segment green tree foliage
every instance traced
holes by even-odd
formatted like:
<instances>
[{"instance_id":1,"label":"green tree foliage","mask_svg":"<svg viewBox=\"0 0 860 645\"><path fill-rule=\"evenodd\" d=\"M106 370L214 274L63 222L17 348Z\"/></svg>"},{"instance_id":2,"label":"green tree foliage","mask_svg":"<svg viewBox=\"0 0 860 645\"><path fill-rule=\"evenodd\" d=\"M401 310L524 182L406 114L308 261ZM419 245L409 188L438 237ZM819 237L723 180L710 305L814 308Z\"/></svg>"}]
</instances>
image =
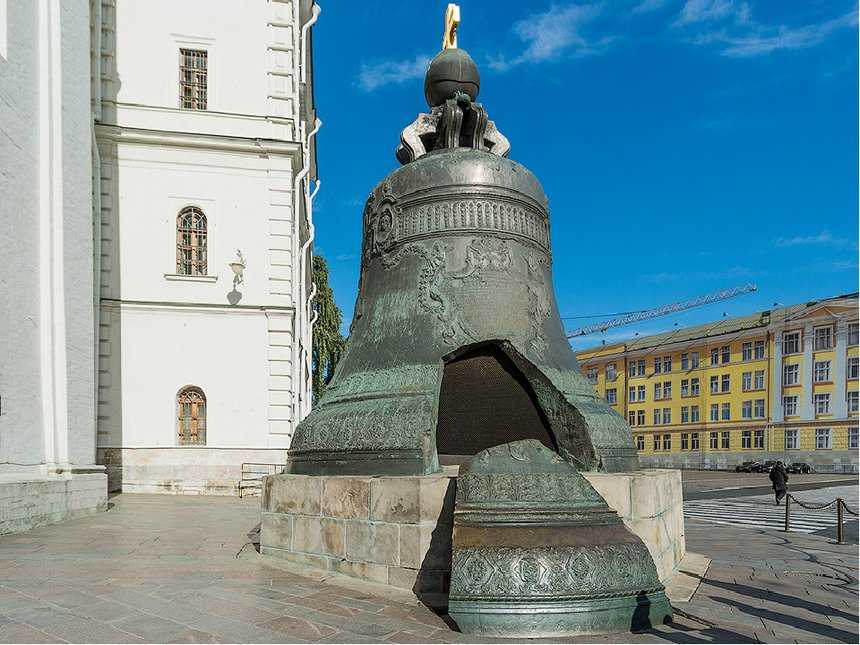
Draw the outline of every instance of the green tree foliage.
<instances>
[{"instance_id":1,"label":"green tree foliage","mask_svg":"<svg viewBox=\"0 0 860 645\"><path fill-rule=\"evenodd\" d=\"M332 290L329 285L329 269L323 256L313 256L313 280L317 287L317 292L313 305L318 317L313 330L312 349L313 372L312 377L312 390L314 402L319 401L332 377L336 366L343 353L346 341L340 332L342 313L335 302Z\"/></svg>"}]
</instances>

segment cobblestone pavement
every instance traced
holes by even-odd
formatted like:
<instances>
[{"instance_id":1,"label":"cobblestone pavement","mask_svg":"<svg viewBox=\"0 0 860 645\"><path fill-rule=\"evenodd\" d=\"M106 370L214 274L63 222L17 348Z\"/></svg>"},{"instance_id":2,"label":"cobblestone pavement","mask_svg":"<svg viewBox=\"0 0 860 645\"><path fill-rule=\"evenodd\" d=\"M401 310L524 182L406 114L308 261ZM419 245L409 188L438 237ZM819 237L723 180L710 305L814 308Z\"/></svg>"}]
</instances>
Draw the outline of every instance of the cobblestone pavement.
<instances>
[{"instance_id":1,"label":"cobblestone pavement","mask_svg":"<svg viewBox=\"0 0 860 645\"><path fill-rule=\"evenodd\" d=\"M109 512L0 538L0 642L477 642L450 629L444 620L416 602L410 595L355 581L325 580L316 575L271 565L257 556L248 540L258 522L259 499L123 495L113 498ZM857 547L835 544L824 538L690 522L687 526L688 548L714 559L691 603L676 603L676 623L638 634L581 639L590 642L857 642Z\"/></svg>"}]
</instances>

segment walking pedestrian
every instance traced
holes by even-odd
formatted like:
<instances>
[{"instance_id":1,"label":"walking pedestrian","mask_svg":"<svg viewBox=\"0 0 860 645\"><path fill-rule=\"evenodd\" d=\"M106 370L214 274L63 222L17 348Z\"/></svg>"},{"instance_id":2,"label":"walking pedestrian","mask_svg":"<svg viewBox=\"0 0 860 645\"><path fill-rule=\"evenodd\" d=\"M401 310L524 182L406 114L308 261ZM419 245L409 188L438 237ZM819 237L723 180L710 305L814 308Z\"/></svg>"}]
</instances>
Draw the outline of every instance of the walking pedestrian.
<instances>
[{"instance_id":1,"label":"walking pedestrian","mask_svg":"<svg viewBox=\"0 0 860 645\"><path fill-rule=\"evenodd\" d=\"M770 470L769 475L775 495L776 505L779 505L781 500L787 493L787 482L789 478L782 461L778 461L776 465Z\"/></svg>"}]
</instances>

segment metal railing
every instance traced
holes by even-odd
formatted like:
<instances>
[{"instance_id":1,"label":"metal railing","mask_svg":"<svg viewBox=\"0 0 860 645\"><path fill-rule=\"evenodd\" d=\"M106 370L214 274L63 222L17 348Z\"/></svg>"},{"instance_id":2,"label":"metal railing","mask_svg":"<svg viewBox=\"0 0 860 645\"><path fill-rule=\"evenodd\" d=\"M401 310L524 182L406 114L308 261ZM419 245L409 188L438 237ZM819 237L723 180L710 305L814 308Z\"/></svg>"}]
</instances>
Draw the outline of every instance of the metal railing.
<instances>
[{"instance_id":1,"label":"metal railing","mask_svg":"<svg viewBox=\"0 0 860 645\"><path fill-rule=\"evenodd\" d=\"M837 512L837 544L843 543L843 526L844 510L857 518L858 512L849 507L842 497L825 504L811 504L802 502L789 493L787 493L785 499L785 523L784 532L790 532L790 512L792 500L804 509L813 510L825 510L831 507L835 504Z\"/></svg>"},{"instance_id":2,"label":"metal railing","mask_svg":"<svg viewBox=\"0 0 860 645\"><path fill-rule=\"evenodd\" d=\"M261 494L262 486L262 478L267 475L283 474L285 468L284 464L261 463L255 462L243 462L241 468L241 477L238 488L240 498L246 495L257 495Z\"/></svg>"}]
</instances>

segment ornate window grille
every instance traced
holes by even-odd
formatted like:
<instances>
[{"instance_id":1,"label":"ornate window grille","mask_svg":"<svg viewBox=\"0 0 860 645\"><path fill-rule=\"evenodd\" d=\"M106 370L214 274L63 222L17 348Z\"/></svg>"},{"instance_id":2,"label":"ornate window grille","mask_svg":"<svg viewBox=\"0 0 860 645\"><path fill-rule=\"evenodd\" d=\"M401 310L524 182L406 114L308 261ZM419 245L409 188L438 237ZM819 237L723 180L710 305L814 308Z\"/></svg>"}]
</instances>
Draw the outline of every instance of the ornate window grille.
<instances>
[{"instance_id":1,"label":"ornate window grille","mask_svg":"<svg viewBox=\"0 0 860 645\"><path fill-rule=\"evenodd\" d=\"M182 210L177 219L177 274L184 275L207 275L207 217L198 207L190 206Z\"/></svg>"},{"instance_id":2,"label":"ornate window grille","mask_svg":"<svg viewBox=\"0 0 860 645\"><path fill-rule=\"evenodd\" d=\"M179 445L206 445L206 397L202 390L195 386L189 386L182 389L177 396L177 428Z\"/></svg>"},{"instance_id":3,"label":"ornate window grille","mask_svg":"<svg viewBox=\"0 0 860 645\"><path fill-rule=\"evenodd\" d=\"M180 107L188 109L207 110L207 93L208 55L207 51L180 48Z\"/></svg>"}]
</instances>

